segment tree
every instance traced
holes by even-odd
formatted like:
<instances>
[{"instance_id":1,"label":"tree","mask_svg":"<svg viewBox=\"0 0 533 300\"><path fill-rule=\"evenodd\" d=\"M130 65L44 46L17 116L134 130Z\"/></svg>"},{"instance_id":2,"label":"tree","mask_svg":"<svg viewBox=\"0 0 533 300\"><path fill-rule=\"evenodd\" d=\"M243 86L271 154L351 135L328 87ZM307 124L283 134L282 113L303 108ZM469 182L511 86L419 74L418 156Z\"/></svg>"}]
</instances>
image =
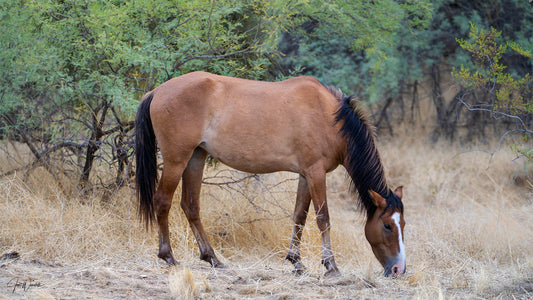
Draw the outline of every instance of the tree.
<instances>
[{"instance_id":1,"label":"tree","mask_svg":"<svg viewBox=\"0 0 533 300\"><path fill-rule=\"evenodd\" d=\"M522 46L515 42L499 42L502 32L492 28L488 30L480 29L472 22L470 30L469 39L458 39L459 46L472 55L474 64L470 66L461 65L460 69L454 72L455 79L467 89L456 98L470 111L479 111L488 113L492 118L497 119L505 118L513 121L514 126L502 135L500 142L507 136L511 134L519 134L524 141L528 141L533 133L531 126L533 119L533 80L528 72L523 75L511 73L503 62L503 56L508 50L528 61L533 60L533 56L529 50L524 50ZM513 149L518 153L519 157L524 157L533 163L533 148L525 147L514 144ZM482 94L482 97L472 97L476 94Z\"/></svg>"},{"instance_id":2,"label":"tree","mask_svg":"<svg viewBox=\"0 0 533 300\"><path fill-rule=\"evenodd\" d=\"M390 3L386 1L379 1L351 4L366 6L371 17L364 22L352 22L344 16L351 14L357 16L359 10L339 9L345 13L339 19L338 26L328 26L328 21L315 17L304 23L301 33L286 33L282 49L287 55L282 62L287 74L293 71L316 76L328 83L336 85L347 91L354 92L379 110L374 114L377 124L393 132L389 121L414 120L422 88L429 87L435 116L431 137L433 141L443 138L451 141L463 136L456 133L458 129L467 128L467 141L477 136L483 137L485 130L469 130L476 124L481 127L491 126L490 118L480 112L466 113L464 107L455 99L449 101L443 97L453 66L471 63L469 54L461 50L455 39L468 36L470 20L487 28L492 26L501 31L508 39L513 40L527 48L531 45L533 11L529 2L517 0L465 1L459 0L439 0L430 2L422 1L410 1ZM511 54L503 54L502 60L512 73L523 74L531 69L531 64ZM374 42L360 48L365 43L353 43L359 33L367 33ZM382 26L379 7L387 7L389 21ZM372 24L373 32L368 31L361 24ZM320 10L329 11L318 6Z\"/></svg>"},{"instance_id":3,"label":"tree","mask_svg":"<svg viewBox=\"0 0 533 300\"><path fill-rule=\"evenodd\" d=\"M192 1L97 1L79 0L59 1L38 1L4 2L0 5L1 27L6 28L0 40L2 51L0 62L0 86L2 91L0 113L4 136L25 143L34 155L33 162L20 168L29 170L42 165L60 182L77 176L78 191L91 190L95 182L103 187L120 186L128 176L126 172L133 145L130 133L138 101L144 93L172 77L195 70L204 70L228 75L262 79L268 75L268 67L275 54L277 37L293 13L294 6L266 1L243 2L198 0ZM94 164L108 165L115 172L90 180Z\"/></svg>"},{"instance_id":4,"label":"tree","mask_svg":"<svg viewBox=\"0 0 533 300\"><path fill-rule=\"evenodd\" d=\"M426 28L431 18L432 9L429 1L407 1L403 2L393 1L329 1L325 3L318 1L302 11L299 22L295 23L295 28L285 34L280 47L286 55L281 63L283 71L287 74L293 72L317 76L320 80L339 87L346 91L356 91L364 96L368 97L370 102L375 102L383 96L382 88L387 89L393 89L397 85L396 76L382 76L385 70L390 69L391 64L398 63L399 58L387 52L387 48L394 48L398 46L399 35L402 28L408 31Z\"/></svg>"}]
</instances>

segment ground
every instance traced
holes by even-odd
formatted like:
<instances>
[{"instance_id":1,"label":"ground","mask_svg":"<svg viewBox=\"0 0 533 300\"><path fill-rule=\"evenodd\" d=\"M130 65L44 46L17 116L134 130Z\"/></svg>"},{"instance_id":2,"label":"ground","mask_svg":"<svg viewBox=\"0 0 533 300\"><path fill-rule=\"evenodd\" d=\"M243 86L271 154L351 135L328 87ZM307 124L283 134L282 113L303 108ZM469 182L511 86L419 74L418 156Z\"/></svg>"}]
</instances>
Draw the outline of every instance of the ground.
<instances>
[{"instance_id":1,"label":"ground","mask_svg":"<svg viewBox=\"0 0 533 300\"><path fill-rule=\"evenodd\" d=\"M289 242L292 224L291 217L298 175L288 173L249 177L220 165L206 169L206 181L213 183L240 179L232 185L205 184L202 193L202 216L206 230L217 255L229 268L214 269L199 259L199 252L186 220L179 209L177 192L170 217L172 245L180 266L168 267L157 258L157 235L155 230L146 231L138 219L134 195L129 189L123 189L109 202L102 202L98 194L83 199L64 195L42 169L26 179L17 175L0 179L0 297L20 299L253 299L327 299L382 298L533 299L533 187L513 161L514 155L508 147L490 158L485 152L461 152L457 146L446 144L428 144L423 141L404 138L380 141L379 145L390 186L404 185L405 227L404 235L407 257L407 273L396 279L382 277L383 270L373 255L363 233L364 215L356 210L355 196L350 192L344 171L340 168L328 176L328 201L330 205L332 245L342 276L335 278L323 278L324 269L320 264L320 241L314 214L310 215L303 236L302 257L310 273L300 276L293 274L291 264L284 260Z\"/></svg>"}]
</instances>

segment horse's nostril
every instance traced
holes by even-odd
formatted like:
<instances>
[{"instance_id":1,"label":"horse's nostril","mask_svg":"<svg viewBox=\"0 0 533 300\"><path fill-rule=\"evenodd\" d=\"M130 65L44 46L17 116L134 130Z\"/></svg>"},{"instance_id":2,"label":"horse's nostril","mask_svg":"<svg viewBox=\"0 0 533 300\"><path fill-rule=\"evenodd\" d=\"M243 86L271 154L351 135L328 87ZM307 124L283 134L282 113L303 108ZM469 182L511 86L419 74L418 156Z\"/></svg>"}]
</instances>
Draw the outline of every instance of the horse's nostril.
<instances>
[{"instance_id":1,"label":"horse's nostril","mask_svg":"<svg viewBox=\"0 0 533 300\"><path fill-rule=\"evenodd\" d=\"M398 267L394 266L396 267L393 267L392 272L394 274L398 274Z\"/></svg>"}]
</instances>

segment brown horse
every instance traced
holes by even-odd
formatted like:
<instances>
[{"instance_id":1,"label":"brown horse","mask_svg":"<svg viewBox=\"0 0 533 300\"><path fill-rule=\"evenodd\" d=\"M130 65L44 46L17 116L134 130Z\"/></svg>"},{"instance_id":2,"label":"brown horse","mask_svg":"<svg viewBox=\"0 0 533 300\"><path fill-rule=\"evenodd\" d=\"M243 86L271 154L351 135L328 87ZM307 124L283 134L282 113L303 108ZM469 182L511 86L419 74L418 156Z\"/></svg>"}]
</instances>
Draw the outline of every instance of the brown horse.
<instances>
[{"instance_id":1,"label":"brown horse","mask_svg":"<svg viewBox=\"0 0 533 300\"><path fill-rule=\"evenodd\" d=\"M279 171L290 171L300 174L293 220L294 224L287 259L294 264L296 273L304 272L305 268L301 261L299 245L311 201L315 209L322 242L322 263L327 269L326 275L339 275L330 244L330 225L326 195L326 174L341 164L345 167L359 196L359 207L367 213L365 233L375 255L385 269L385 275L397 276L405 272L405 252L403 242L404 223L401 186L393 192L386 184L383 168L374 141L372 130L353 97L344 97L340 91L322 84L313 77L298 77L279 82L263 82L220 76L203 72L193 72L167 81L146 95L140 104L136 120L136 177L141 218L145 220L147 226L157 221L159 229L159 257L169 264L177 264L173 256L169 238L168 215L175 189L182 179L181 205L200 249L200 258L215 267L225 267L217 258L200 221L200 190L205 160L208 154L231 167L248 173L267 173ZM160 149L164 162L163 171L157 188L157 144Z\"/></svg>"}]
</instances>

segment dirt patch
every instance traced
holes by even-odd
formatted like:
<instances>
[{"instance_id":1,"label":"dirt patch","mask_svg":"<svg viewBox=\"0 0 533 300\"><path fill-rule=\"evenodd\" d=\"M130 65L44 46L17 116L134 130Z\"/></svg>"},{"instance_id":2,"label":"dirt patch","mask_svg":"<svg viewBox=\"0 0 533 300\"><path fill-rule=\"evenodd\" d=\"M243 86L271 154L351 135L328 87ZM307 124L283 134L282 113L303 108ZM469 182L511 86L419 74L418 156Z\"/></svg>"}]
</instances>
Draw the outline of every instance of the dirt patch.
<instances>
[{"instance_id":1,"label":"dirt patch","mask_svg":"<svg viewBox=\"0 0 533 300\"><path fill-rule=\"evenodd\" d=\"M8 298L75 299L100 298L115 299L132 298L155 299L188 298L186 288L181 282L172 282L183 280L179 275L186 269L191 274L189 279L193 281L197 291L193 298L200 299L215 299L258 298L281 299L310 298L316 299L347 298L355 296L354 291L370 290L364 294L371 294L372 287L363 279L350 273L337 278L328 279L318 275L295 275L290 272L290 266L282 263L275 268L263 269L248 268L244 269L231 268L225 269L214 269L200 262L186 266L168 267L160 263L130 264L111 264L104 262L97 262L90 264L80 264L66 265L50 262L38 262L34 260L14 259L2 261L0 269L0 294ZM173 290L170 286L174 283L181 288ZM176 272L178 276L171 276Z\"/></svg>"}]
</instances>

